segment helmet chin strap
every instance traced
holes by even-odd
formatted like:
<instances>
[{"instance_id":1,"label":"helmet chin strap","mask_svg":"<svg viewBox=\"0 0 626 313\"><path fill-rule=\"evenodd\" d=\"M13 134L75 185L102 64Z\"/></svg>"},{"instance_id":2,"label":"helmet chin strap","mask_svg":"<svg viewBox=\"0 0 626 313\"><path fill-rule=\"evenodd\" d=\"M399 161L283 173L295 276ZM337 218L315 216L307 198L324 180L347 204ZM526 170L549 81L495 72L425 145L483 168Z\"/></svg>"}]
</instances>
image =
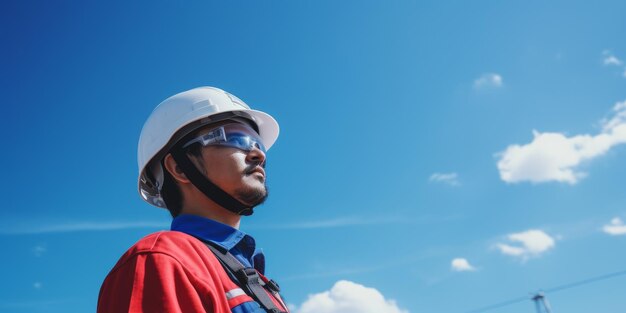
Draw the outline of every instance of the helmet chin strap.
<instances>
[{"instance_id":1,"label":"helmet chin strap","mask_svg":"<svg viewBox=\"0 0 626 313\"><path fill-rule=\"evenodd\" d=\"M171 153L178 166L196 188L202 192L206 196L213 201L224 208L238 215L248 216L253 214L253 208L239 201L210 181L206 176L201 173L191 161L184 150L175 148Z\"/></svg>"}]
</instances>

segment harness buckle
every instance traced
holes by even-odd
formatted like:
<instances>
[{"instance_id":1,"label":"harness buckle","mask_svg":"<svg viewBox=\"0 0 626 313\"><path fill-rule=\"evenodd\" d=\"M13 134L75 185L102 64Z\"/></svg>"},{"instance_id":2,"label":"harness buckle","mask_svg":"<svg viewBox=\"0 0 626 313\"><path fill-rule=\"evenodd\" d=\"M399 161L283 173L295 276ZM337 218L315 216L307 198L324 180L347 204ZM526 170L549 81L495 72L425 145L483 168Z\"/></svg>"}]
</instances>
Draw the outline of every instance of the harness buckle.
<instances>
[{"instance_id":1,"label":"harness buckle","mask_svg":"<svg viewBox=\"0 0 626 313\"><path fill-rule=\"evenodd\" d=\"M267 281L266 284L270 290L271 290L277 293L280 292L280 286L272 279L271 279Z\"/></svg>"},{"instance_id":2,"label":"harness buckle","mask_svg":"<svg viewBox=\"0 0 626 313\"><path fill-rule=\"evenodd\" d=\"M254 268L243 268L235 273L236 276L239 281L244 284L248 284L248 282L251 282L255 284L260 284L260 277L257 272Z\"/></svg>"}]
</instances>

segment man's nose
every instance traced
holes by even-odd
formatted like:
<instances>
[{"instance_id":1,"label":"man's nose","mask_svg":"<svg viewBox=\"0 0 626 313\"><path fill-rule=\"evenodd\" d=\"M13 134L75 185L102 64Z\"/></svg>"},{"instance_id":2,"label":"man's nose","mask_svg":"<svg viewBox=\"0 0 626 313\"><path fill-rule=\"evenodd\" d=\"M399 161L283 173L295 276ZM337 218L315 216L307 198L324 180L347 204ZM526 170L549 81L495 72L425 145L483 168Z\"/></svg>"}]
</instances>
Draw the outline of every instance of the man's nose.
<instances>
[{"instance_id":1,"label":"man's nose","mask_svg":"<svg viewBox=\"0 0 626 313\"><path fill-rule=\"evenodd\" d=\"M257 163L262 165L264 164L266 159L266 155L259 147L255 146L254 146L252 150L251 150L247 153L246 160L250 163Z\"/></svg>"}]
</instances>

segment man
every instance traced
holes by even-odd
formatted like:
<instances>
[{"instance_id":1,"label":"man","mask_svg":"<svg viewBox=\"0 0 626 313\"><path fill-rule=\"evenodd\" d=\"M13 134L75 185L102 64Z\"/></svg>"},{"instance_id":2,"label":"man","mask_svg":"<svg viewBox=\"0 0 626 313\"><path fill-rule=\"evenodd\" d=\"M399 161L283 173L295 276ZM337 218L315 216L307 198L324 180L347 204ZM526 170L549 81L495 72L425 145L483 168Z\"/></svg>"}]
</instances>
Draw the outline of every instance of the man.
<instances>
[{"instance_id":1,"label":"man","mask_svg":"<svg viewBox=\"0 0 626 313\"><path fill-rule=\"evenodd\" d=\"M216 313L273 312L289 312L278 293L278 285L263 276L265 264L264 256L256 247L252 237L238 230L242 215L252 215L254 206L262 203L267 196L265 169L266 152L277 139L279 130L277 122L268 114L250 109L242 100L220 89L209 87L200 87L173 96L165 100L154 110L142 129L138 150L139 176L139 192L143 200L155 206L168 209L173 217L171 231L158 232L141 239L122 256L106 278L101 288L98 303L98 312L212 312Z\"/></svg>"}]
</instances>

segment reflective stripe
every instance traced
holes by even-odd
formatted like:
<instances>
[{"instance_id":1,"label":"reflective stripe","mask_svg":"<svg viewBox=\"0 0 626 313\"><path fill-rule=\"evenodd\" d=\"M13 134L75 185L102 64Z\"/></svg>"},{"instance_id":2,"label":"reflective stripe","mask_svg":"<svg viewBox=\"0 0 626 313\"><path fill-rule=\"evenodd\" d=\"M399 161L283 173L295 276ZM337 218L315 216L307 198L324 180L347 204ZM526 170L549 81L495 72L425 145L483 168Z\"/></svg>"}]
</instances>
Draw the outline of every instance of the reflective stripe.
<instances>
[{"instance_id":1,"label":"reflective stripe","mask_svg":"<svg viewBox=\"0 0 626 313\"><path fill-rule=\"evenodd\" d=\"M229 301L230 300L238 296L245 295L245 292L240 288L236 288L226 292L226 297Z\"/></svg>"}]
</instances>

